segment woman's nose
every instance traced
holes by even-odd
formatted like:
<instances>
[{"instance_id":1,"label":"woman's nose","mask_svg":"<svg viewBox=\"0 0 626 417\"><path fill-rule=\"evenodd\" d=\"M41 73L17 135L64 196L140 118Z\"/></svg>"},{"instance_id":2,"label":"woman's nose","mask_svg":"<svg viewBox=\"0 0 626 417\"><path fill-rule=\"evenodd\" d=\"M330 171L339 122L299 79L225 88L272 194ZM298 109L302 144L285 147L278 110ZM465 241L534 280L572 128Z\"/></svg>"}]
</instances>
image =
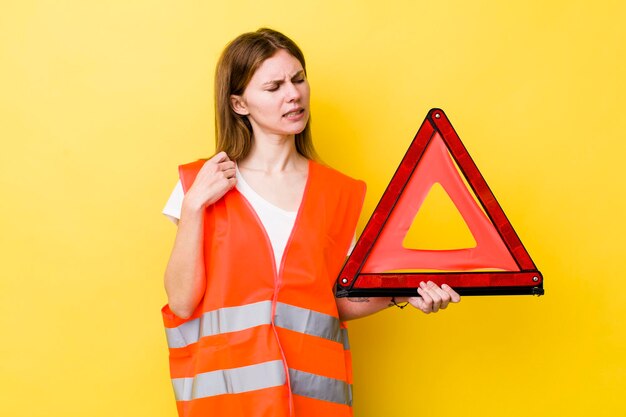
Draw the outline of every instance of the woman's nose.
<instances>
[{"instance_id":1,"label":"woman's nose","mask_svg":"<svg viewBox=\"0 0 626 417\"><path fill-rule=\"evenodd\" d=\"M297 87L294 83L287 83L286 88L287 86L287 90L286 93L288 101L293 101L297 100L301 97L301 93Z\"/></svg>"}]
</instances>

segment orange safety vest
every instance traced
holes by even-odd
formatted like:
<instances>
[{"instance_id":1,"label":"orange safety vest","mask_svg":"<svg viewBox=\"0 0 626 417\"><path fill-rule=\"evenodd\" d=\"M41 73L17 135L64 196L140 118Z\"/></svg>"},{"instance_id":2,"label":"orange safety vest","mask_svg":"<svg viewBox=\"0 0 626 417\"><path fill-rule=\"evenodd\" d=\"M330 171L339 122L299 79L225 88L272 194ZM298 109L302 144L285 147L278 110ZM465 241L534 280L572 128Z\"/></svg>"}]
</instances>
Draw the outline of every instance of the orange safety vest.
<instances>
[{"instance_id":1,"label":"orange safety vest","mask_svg":"<svg viewBox=\"0 0 626 417\"><path fill-rule=\"evenodd\" d=\"M192 316L185 320L175 316L166 305L162 310L170 353L170 368L179 416L189 417L215 415L234 417L287 417L352 416L352 372L346 325L339 320L333 287L351 242L364 198L365 184L310 160L307 181L302 201L280 265L277 271L270 241L259 219L247 200L235 188L206 210L204 243L206 286L204 297ZM189 189L204 160L178 167L184 191Z\"/></svg>"}]
</instances>

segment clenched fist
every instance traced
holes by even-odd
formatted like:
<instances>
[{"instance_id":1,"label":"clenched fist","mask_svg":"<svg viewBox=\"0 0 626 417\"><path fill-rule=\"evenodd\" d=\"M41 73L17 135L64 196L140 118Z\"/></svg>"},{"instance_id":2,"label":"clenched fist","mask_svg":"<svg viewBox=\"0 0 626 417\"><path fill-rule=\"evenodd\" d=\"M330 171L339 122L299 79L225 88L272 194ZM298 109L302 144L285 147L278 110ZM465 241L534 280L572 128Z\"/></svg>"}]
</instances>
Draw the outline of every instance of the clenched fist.
<instances>
[{"instance_id":1,"label":"clenched fist","mask_svg":"<svg viewBox=\"0 0 626 417\"><path fill-rule=\"evenodd\" d=\"M204 163L193 183L185 195L183 205L192 210L199 210L218 201L222 196L236 185L236 173L235 162L231 161L225 152L220 152Z\"/></svg>"}]
</instances>

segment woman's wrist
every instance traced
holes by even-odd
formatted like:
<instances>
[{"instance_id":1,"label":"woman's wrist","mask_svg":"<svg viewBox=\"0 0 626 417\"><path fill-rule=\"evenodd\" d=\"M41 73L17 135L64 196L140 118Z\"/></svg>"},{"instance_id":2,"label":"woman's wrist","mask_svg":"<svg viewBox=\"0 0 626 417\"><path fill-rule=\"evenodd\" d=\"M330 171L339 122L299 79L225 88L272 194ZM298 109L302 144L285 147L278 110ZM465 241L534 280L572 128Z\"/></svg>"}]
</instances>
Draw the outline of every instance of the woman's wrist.
<instances>
[{"instance_id":1,"label":"woman's wrist","mask_svg":"<svg viewBox=\"0 0 626 417\"><path fill-rule=\"evenodd\" d=\"M182 204L181 211L181 218L183 217L187 218L192 217L200 217L204 212L206 205L195 201L186 197L185 197Z\"/></svg>"},{"instance_id":2,"label":"woman's wrist","mask_svg":"<svg viewBox=\"0 0 626 417\"><path fill-rule=\"evenodd\" d=\"M394 306L400 308L400 309L404 309L409 303L408 301L409 297L397 297L393 296L390 301L389 306L390 307Z\"/></svg>"}]
</instances>

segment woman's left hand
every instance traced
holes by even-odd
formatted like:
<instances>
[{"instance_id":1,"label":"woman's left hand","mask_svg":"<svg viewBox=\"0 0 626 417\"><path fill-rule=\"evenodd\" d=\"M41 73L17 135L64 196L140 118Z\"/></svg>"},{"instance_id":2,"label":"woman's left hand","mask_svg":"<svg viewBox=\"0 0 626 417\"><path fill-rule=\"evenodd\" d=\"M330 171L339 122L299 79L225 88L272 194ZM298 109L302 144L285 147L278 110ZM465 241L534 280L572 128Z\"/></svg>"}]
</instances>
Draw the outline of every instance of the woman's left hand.
<instances>
[{"instance_id":1,"label":"woman's left hand","mask_svg":"<svg viewBox=\"0 0 626 417\"><path fill-rule=\"evenodd\" d=\"M406 300L414 307L427 314L447 308L450 302L455 303L460 302L461 298L459 294L446 284L444 284L440 287L432 281L428 281L427 283L421 282L417 291L420 297L410 297Z\"/></svg>"}]
</instances>

